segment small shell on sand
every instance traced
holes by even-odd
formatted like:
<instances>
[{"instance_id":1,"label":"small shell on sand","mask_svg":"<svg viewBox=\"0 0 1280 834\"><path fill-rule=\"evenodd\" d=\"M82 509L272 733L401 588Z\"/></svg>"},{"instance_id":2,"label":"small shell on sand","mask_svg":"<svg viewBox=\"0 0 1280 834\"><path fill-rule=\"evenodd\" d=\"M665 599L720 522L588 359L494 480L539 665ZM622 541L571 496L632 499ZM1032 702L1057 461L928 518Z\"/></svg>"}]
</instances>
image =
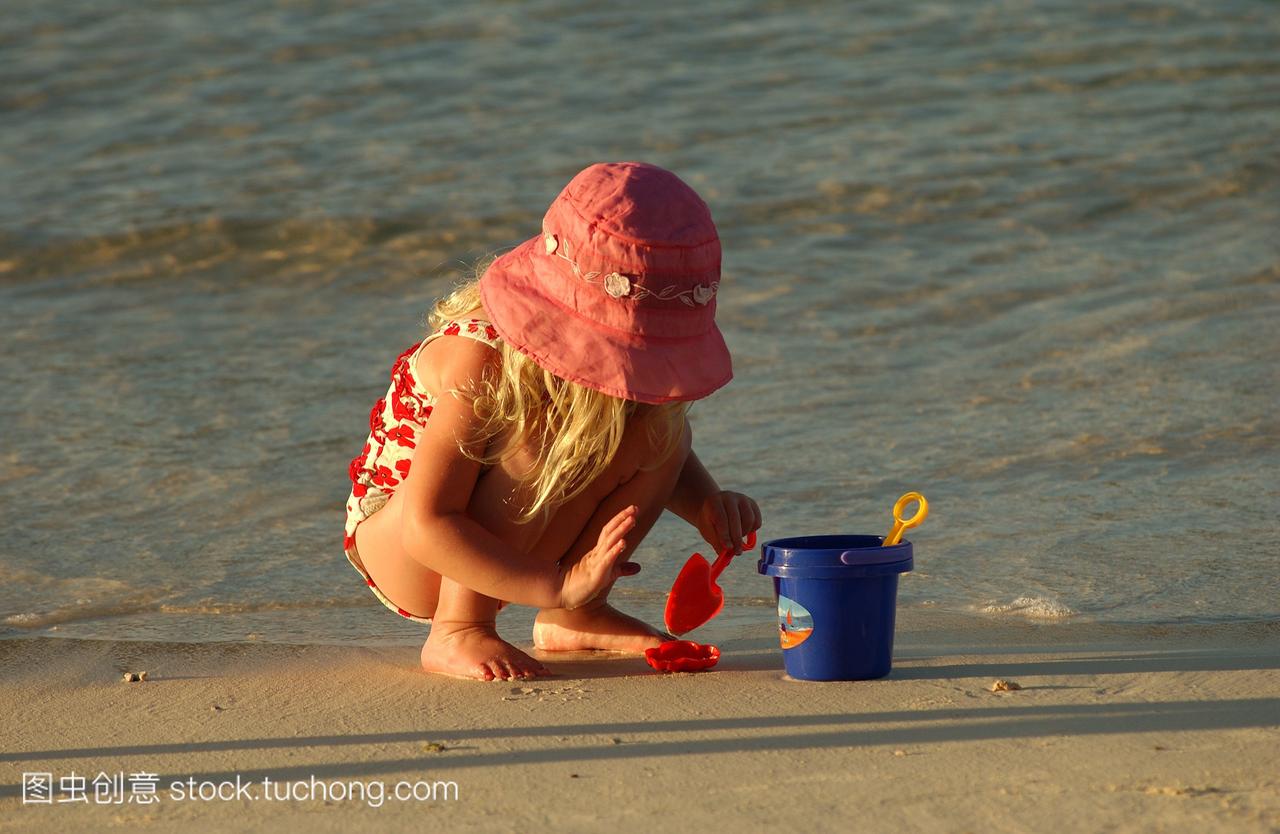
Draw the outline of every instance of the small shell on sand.
<instances>
[{"instance_id":1,"label":"small shell on sand","mask_svg":"<svg viewBox=\"0 0 1280 834\"><path fill-rule=\"evenodd\" d=\"M995 692L1020 690L1023 687L1015 681L1010 680L998 679L990 686L990 691Z\"/></svg>"}]
</instances>

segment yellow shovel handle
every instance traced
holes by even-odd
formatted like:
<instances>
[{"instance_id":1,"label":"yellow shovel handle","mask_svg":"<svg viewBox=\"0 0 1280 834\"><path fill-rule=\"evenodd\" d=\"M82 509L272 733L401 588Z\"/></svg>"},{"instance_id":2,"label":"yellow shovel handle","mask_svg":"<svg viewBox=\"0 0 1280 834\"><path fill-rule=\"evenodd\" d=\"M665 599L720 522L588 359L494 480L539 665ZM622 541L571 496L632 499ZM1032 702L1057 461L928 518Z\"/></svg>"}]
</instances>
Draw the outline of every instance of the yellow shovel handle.
<instances>
[{"instance_id":1,"label":"yellow shovel handle","mask_svg":"<svg viewBox=\"0 0 1280 834\"><path fill-rule=\"evenodd\" d=\"M899 544L903 531L917 526L924 521L928 514L928 503L924 496L917 492L909 492L898 499L893 508L894 523L889 533L882 542L882 546L889 546ZM913 501L918 503L918 508L914 515L904 520L902 515L907 506Z\"/></svg>"}]
</instances>

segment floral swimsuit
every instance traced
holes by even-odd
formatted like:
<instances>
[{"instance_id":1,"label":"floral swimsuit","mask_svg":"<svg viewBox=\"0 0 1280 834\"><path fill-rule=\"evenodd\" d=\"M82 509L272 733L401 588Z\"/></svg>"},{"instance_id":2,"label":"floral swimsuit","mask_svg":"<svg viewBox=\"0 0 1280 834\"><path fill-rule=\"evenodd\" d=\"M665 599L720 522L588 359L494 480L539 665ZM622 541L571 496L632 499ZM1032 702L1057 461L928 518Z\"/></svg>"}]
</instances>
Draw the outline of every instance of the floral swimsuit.
<instances>
[{"instance_id":1,"label":"floral swimsuit","mask_svg":"<svg viewBox=\"0 0 1280 834\"><path fill-rule=\"evenodd\" d=\"M412 372L419 354L428 343L442 336L460 336L476 340L496 348L499 344L499 335L490 323L481 319L462 319L449 322L400 355L391 369L391 383L384 397L375 403L370 413L370 431L361 453L351 461L349 468L352 488L346 504L344 550L349 561L364 579L368 587L384 605L406 618L417 622L430 623L430 618L416 616L397 606L382 593L364 568L355 547L355 530L360 523L385 506L399 484L408 476L417 436L432 413L437 397L424 390Z\"/></svg>"}]
</instances>

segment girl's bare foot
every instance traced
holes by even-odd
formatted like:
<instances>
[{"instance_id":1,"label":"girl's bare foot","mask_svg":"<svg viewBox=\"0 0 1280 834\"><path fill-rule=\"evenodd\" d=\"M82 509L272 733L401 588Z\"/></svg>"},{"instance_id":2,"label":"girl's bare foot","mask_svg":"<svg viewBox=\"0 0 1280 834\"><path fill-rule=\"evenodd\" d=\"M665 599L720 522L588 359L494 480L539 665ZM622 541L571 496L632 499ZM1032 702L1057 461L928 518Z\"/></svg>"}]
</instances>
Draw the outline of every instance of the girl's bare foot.
<instances>
[{"instance_id":1,"label":"girl's bare foot","mask_svg":"<svg viewBox=\"0 0 1280 834\"><path fill-rule=\"evenodd\" d=\"M421 667L428 672L471 679L488 680L522 679L550 675L550 671L536 660L499 637L492 623L454 623L435 621L421 652Z\"/></svg>"},{"instance_id":2,"label":"girl's bare foot","mask_svg":"<svg viewBox=\"0 0 1280 834\"><path fill-rule=\"evenodd\" d=\"M673 637L606 604L577 609L542 609L537 616L533 629L533 641L538 650L549 651L603 650L638 654Z\"/></svg>"}]
</instances>

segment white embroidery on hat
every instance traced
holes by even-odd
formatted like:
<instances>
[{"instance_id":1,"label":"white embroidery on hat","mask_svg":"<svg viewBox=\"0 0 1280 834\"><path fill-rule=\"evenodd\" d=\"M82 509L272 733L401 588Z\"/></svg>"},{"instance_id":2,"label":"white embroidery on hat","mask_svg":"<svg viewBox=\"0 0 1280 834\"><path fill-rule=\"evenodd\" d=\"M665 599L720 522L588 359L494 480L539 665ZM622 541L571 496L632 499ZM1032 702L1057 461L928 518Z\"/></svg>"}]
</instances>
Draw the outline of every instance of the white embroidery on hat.
<instances>
[{"instance_id":1,"label":"white embroidery on hat","mask_svg":"<svg viewBox=\"0 0 1280 834\"><path fill-rule=\"evenodd\" d=\"M614 298L618 298L626 296L630 294L632 289L631 283L628 277L616 272L612 272L605 276L604 281L604 286L607 293Z\"/></svg>"},{"instance_id":2,"label":"white embroidery on hat","mask_svg":"<svg viewBox=\"0 0 1280 834\"><path fill-rule=\"evenodd\" d=\"M570 256L566 242L559 241L554 233L545 233L544 238L547 254L561 258L569 264L577 277L589 283L602 283L606 293L615 299L629 297L638 301L651 297L664 301L678 300L688 306L704 306L717 295L719 281L702 284L680 291L680 285L671 285L655 290L633 282L633 278L616 271L604 274L600 271L584 272Z\"/></svg>"}]
</instances>

